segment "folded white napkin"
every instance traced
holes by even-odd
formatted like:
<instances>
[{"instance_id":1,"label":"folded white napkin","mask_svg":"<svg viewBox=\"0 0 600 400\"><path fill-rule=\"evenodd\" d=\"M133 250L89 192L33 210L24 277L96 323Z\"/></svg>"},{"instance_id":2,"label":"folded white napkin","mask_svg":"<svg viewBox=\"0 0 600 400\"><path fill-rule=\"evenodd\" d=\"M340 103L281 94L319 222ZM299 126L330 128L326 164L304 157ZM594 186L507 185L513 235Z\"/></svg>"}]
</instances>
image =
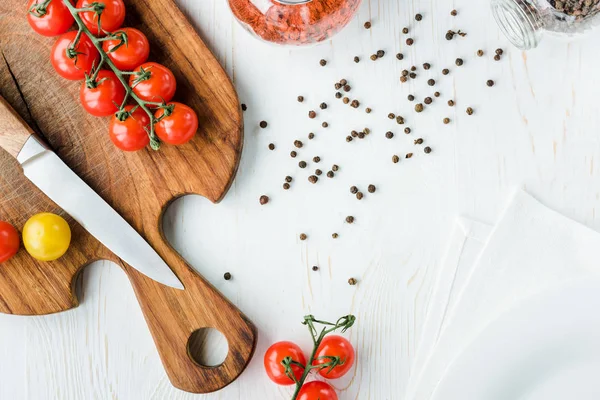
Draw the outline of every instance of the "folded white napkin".
<instances>
[{"instance_id":1,"label":"folded white napkin","mask_svg":"<svg viewBox=\"0 0 600 400\"><path fill-rule=\"evenodd\" d=\"M600 274L600 234L545 207L523 191L518 191L494 228L465 218L459 220L436 285L415 359L408 386L406 400L425 400L429 398L448 366L477 336L487 325L512 306L528 297L583 277Z\"/></svg>"}]
</instances>

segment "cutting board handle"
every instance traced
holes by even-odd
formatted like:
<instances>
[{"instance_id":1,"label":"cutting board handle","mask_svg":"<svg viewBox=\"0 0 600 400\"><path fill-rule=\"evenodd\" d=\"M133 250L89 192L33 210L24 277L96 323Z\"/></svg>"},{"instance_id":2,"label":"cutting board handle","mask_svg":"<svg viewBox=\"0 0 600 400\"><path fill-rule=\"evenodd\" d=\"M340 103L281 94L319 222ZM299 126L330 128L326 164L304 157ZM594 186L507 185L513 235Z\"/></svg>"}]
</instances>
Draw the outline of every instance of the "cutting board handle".
<instances>
[{"instance_id":1,"label":"cutting board handle","mask_svg":"<svg viewBox=\"0 0 600 400\"><path fill-rule=\"evenodd\" d=\"M12 156L16 159L27 140L34 132L22 119L10 105L6 101L1 95L0 98L0 147L7 151Z\"/></svg>"},{"instance_id":2,"label":"cutting board handle","mask_svg":"<svg viewBox=\"0 0 600 400\"><path fill-rule=\"evenodd\" d=\"M193 270L173 250L166 254L157 249L161 255L177 274L184 285L186 290L175 289L158 283L125 264L124 268L129 277L164 366L171 383L179 389L194 393L207 393L219 390L235 380L243 371L251 359L256 345L257 335L256 328L241 312L208 282ZM227 340L229 353L221 365L213 367L202 366L192 358L189 347L192 334L200 328L214 328L221 332Z\"/></svg>"}]
</instances>

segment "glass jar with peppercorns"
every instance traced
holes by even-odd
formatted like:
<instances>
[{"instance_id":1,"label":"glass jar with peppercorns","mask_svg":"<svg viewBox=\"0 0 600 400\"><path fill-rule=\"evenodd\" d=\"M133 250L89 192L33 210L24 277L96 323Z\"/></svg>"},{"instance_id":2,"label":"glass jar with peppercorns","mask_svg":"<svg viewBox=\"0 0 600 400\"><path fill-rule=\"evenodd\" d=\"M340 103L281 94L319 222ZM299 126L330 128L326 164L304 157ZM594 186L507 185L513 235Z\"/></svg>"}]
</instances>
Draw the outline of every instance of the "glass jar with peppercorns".
<instances>
[{"instance_id":1,"label":"glass jar with peppercorns","mask_svg":"<svg viewBox=\"0 0 600 400\"><path fill-rule=\"evenodd\" d=\"M237 19L247 30L263 40L274 43L286 45L306 45L318 43L330 38L342 29L352 19L362 0L228 0L230 8Z\"/></svg>"},{"instance_id":2,"label":"glass jar with peppercorns","mask_svg":"<svg viewBox=\"0 0 600 400\"><path fill-rule=\"evenodd\" d=\"M568 38L579 36L588 32L600 25L600 0L492 0L492 8L493 14L499 26L508 39L519 49L525 50L537 47L544 35L549 35Z\"/></svg>"}]
</instances>

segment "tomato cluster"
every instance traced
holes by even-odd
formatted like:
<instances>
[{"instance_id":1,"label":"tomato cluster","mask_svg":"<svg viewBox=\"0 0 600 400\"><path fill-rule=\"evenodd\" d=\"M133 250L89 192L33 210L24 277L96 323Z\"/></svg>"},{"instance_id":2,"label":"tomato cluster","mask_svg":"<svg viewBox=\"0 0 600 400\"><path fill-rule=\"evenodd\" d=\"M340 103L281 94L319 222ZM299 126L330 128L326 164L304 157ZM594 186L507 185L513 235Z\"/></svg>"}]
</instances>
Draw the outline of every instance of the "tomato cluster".
<instances>
[{"instance_id":1,"label":"tomato cluster","mask_svg":"<svg viewBox=\"0 0 600 400\"><path fill-rule=\"evenodd\" d=\"M264 367L269 378L278 385L293 385L300 381L305 372L306 358L301 348L294 343L287 341L282 341L274 344L267 349L264 358ZM313 368L324 378L335 379L342 377L352 368L355 360L355 352L351 343L342 336L331 335L323 338L311 360ZM312 381L303 384L298 393L296 399L301 400L338 400L336 392L328 383L321 381ZM292 379L291 374L286 373L286 359L291 360L291 371L296 379ZM331 362L338 359L336 363Z\"/></svg>"},{"instance_id":2,"label":"tomato cluster","mask_svg":"<svg viewBox=\"0 0 600 400\"><path fill-rule=\"evenodd\" d=\"M177 102L171 102L177 87L175 76L168 68L160 64L147 61L150 50L148 39L140 30L128 27L121 28L125 18L125 6L122 0L80 0L74 5L74 0L29 0L27 17L30 25L38 33L45 36L59 36L51 49L51 62L58 75L69 80L85 80L80 89L80 100L84 110L97 117L112 116L109 128L109 137L118 148L125 151L137 151L150 144L154 134L163 142L174 145L181 145L192 139L198 128L198 117L190 107ZM69 31L75 22L79 23L79 30ZM138 104L132 105L127 104L131 97ZM111 69L101 69L106 63Z\"/></svg>"}]
</instances>

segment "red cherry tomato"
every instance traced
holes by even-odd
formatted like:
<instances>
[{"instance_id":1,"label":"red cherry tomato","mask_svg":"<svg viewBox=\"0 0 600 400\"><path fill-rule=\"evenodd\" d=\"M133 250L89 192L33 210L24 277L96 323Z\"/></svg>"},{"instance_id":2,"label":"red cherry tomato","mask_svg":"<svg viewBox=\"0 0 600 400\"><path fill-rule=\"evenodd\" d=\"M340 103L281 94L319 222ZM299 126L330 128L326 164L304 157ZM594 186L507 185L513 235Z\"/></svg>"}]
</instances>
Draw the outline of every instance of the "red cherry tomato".
<instances>
[{"instance_id":1,"label":"red cherry tomato","mask_svg":"<svg viewBox=\"0 0 600 400\"><path fill-rule=\"evenodd\" d=\"M169 111L164 108L160 108L155 114L156 119L162 118L155 126L155 131L158 137L164 142L169 144L178 145L186 143L192 139L198 128L198 119L195 112L188 106L177 102L173 102L166 105L173 108Z\"/></svg>"},{"instance_id":2,"label":"red cherry tomato","mask_svg":"<svg viewBox=\"0 0 600 400\"><path fill-rule=\"evenodd\" d=\"M150 123L150 119L147 113L139 107L134 110L136 111L131 112L133 106L126 106L124 109L130 113L122 122L115 114L111 119L109 126L109 135L112 142L120 149L126 151L137 151L147 146L150 140L146 129Z\"/></svg>"},{"instance_id":3,"label":"red cherry tomato","mask_svg":"<svg viewBox=\"0 0 600 400\"><path fill-rule=\"evenodd\" d=\"M8 222L0 221L0 264L8 260L14 256L17 252L20 246L20 242L19 235L16 229L10 224Z\"/></svg>"},{"instance_id":4,"label":"red cherry tomato","mask_svg":"<svg viewBox=\"0 0 600 400\"><path fill-rule=\"evenodd\" d=\"M129 83L135 94L139 96L142 100L154 102L169 102L175 94L176 88L176 80L172 72L167 68L159 63L149 62L141 65L134 70L137 74L131 75Z\"/></svg>"},{"instance_id":5,"label":"red cherry tomato","mask_svg":"<svg viewBox=\"0 0 600 400\"><path fill-rule=\"evenodd\" d=\"M125 97L125 89L115 74L111 71L105 70L100 70L95 81L96 82L84 82L81 87L80 92L80 100L85 110L92 115L99 117L109 116L117 112ZM88 85L96 86L90 88Z\"/></svg>"},{"instance_id":6,"label":"red cherry tomato","mask_svg":"<svg viewBox=\"0 0 600 400\"><path fill-rule=\"evenodd\" d=\"M339 400L335 391L328 383L320 381L312 381L303 385L298 394L297 400Z\"/></svg>"},{"instance_id":7,"label":"red cherry tomato","mask_svg":"<svg viewBox=\"0 0 600 400\"><path fill-rule=\"evenodd\" d=\"M350 370L355 360L355 352L353 346L348 340L341 336L335 335L329 335L324 338L318 348L312 365L318 365L330 362L331 360L323 357L329 356L340 357L340 364L330 370L329 366L319 370L319 374L325 378L334 379L340 378Z\"/></svg>"},{"instance_id":8,"label":"red cherry tomato","mask_svg":"<svg viewBox=\"0 0 600 400\"><path fill-rule=\"evenodd\" d=\"M289 357L305 366L306 364L306 359L302 351L298 345L288 341L282 341L272 344L267 350L264 357L264 367L269 378L275 383L281 385L291 385L295 383L292 379L285 374L285 369L281 362L284 358ZM298 366L293 365L291 367L295 377L299 380L303 374L304 370Z\"/></svg>"},{"instance_id":9,"label":"red cherry tomato","mask_svg":"<svg viewBox=\"0 0 600 400\"><path fill-rule=\"evenodd\" d=\"M113 33L119 34L120 39L108 40L103 43L103 49L118 69L128 71L133 70L146 61L149 55L149 43L147 37L139 30L132 28L123 28ZM121 39L125 35L126 41Z\"/></svg>"},{"instance_id":10,"label":"red cherry tomato","mask_svg":"<svg viewBox=\"0 0 600 400\"><path fill-rule=\"evenodd\" d=\"M93 65L97 66L99 61L99 53L89 38L83 33L78 44L74 51L73 59L67 55L67 49L74 41L77 31L70 31L60 36L52 47L51 54L51 61L54 68L59 75L66 79L73 80L81 80L85 78L85 73L89 74Z\"/></svg>"},{"instance_id":11,"label":"red cherry tomato","mask_svg":"<svg viewBox=\"0 0 600 400\"><path fill-rule=\"evenodd\" d=\"M86 27L96 36L103 36L105 32L109 32L117 30L124 22L126 12L124 4L122 0L78 0L76 7L79 8L84 8L89 7L94 3L100 4L104 6L100 16L100 30L98 30L98 14L94 11L81 12L80 15Z\"/></svg>"},{"instance_id":12,"label":"red cherry tomato","mask_svg":"<svg viewBox=\"0 0 600 400\"><path fill-rule=\"evenodd\" d=\"M41 5L45 0L29 0L28 5L28 9L29 11L27 17L29 23L33 30L44 36L56 36L67 32L74 23L74 19L66 5L61 1L52 1L45 7L34 9L34 5ZM69 1L73 4L73 0Z\"/></svg>"}]
</instances>

